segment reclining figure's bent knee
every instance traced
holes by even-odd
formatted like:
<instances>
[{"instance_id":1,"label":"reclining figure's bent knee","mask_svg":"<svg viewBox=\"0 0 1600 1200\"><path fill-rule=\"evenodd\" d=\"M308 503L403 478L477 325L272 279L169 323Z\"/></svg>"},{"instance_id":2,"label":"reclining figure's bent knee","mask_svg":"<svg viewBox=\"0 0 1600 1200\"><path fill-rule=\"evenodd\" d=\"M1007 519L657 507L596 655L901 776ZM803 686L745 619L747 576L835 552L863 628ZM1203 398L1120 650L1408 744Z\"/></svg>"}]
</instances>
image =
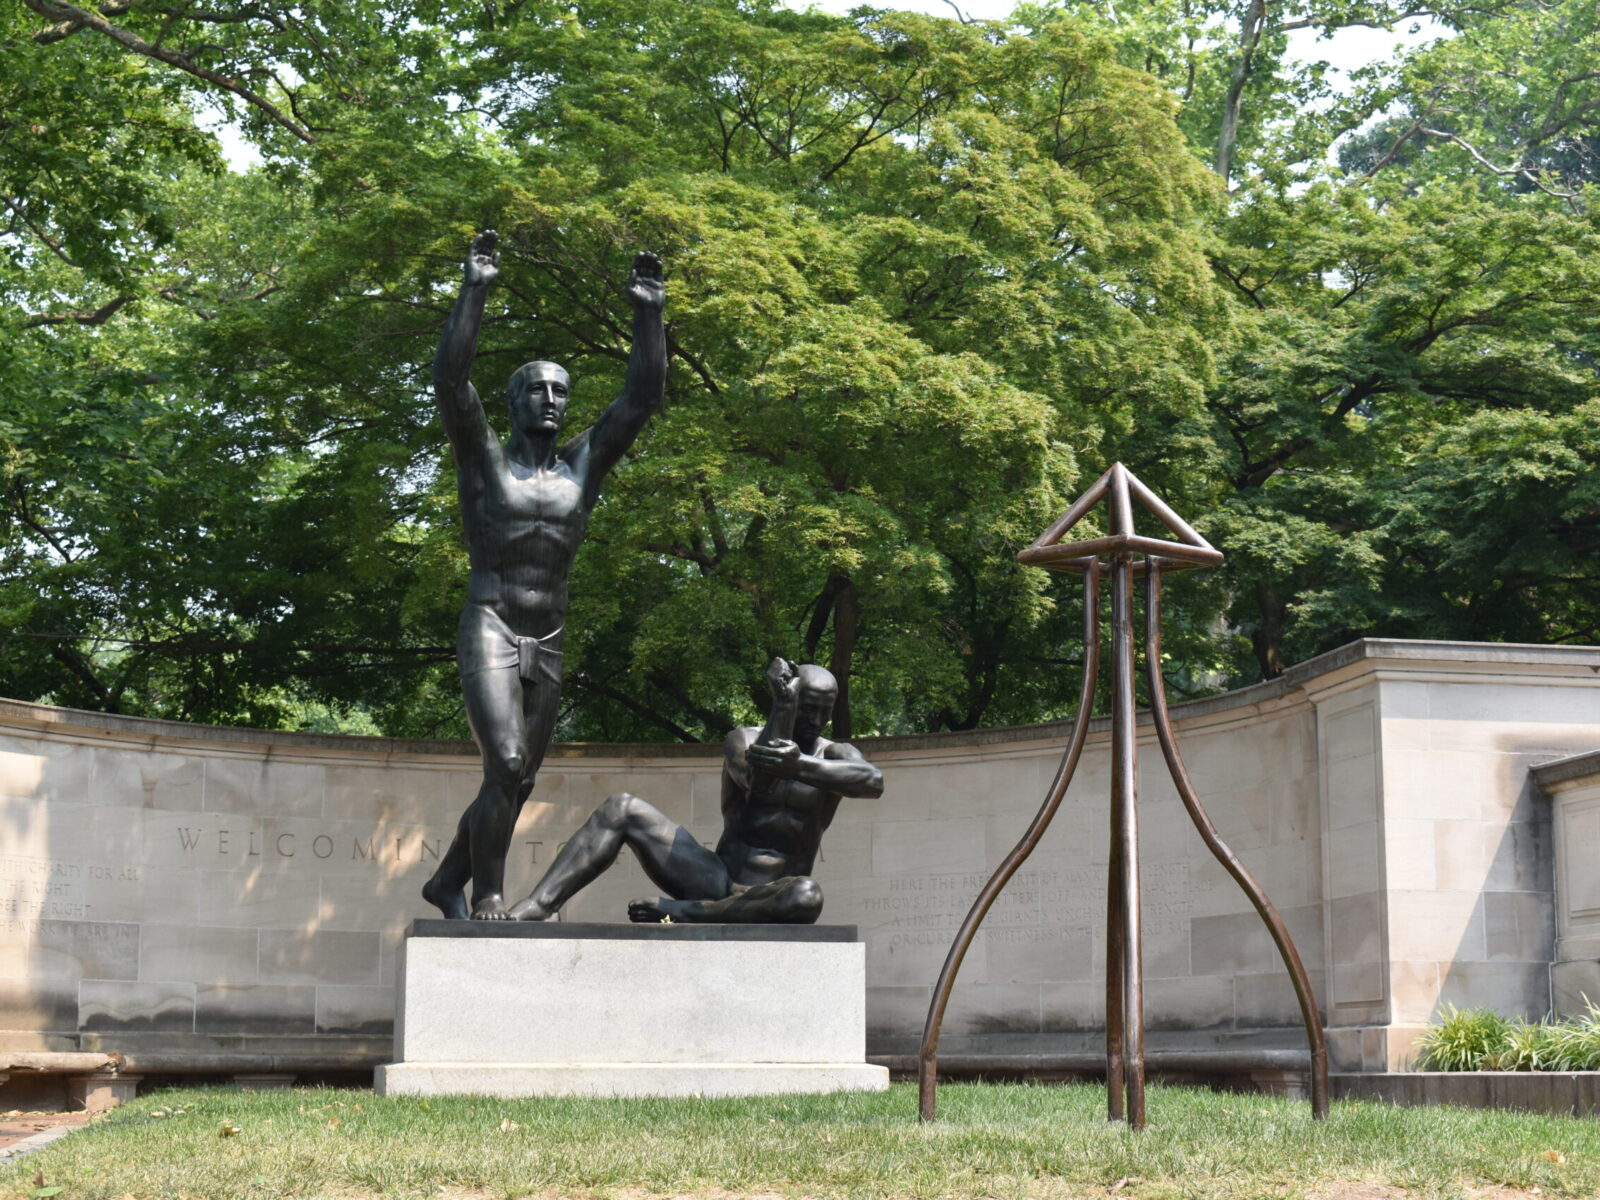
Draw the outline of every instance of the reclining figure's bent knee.
<instances>
[{"instance_id":1,"label":"reclining figure's bent knee","mask_svg":"<svg viewBox=\"0 0 1600 1200\"><path fill-rule=\"evenodd\" d=\"M823 894L820 885L810 877L796 877L788 882L773 900L773 908L776 919L788 923L814 923L820 916L823 905Z\"/></svg>"},{"instance_id":2,"label":"reclining figure's bent knee","mask_svg":"<svg viewBox=\"0 0 1600 1200\"><path fill-rule=\"evenodd\" d=\"M625 792L611 795L603 802L595 812L594 817L608 829L622 830L636 817L641 806L645 806L645 802L636 796Z\"/></svg>"}]
</instances>

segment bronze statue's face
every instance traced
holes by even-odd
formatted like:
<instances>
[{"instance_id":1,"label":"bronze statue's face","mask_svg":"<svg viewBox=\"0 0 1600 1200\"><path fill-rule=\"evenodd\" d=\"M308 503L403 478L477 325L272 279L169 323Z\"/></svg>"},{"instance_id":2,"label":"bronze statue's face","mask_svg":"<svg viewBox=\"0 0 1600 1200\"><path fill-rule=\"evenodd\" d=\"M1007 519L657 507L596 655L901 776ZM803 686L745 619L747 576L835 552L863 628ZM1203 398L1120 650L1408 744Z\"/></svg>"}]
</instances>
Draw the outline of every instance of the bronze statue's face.
<instances>
[{"instance_id":1,"label":"bronze statue's face","mask_svg":"<svg viewBox=\"0 0 1600 1200\"><path fill-rule=\"evenodd\" d=\"M837 695L837 683L830 671L807 663L799 668L799 686L794 732L795 741L804 746L812 745L829 725Z\"/></svg>"},{"instance_id":2,"label":"bronze statue's face","mask_svg":"<svg viewBox=\"0 0 1600 1200\"><path fill-rule=\"evenodd\" d=\"M535 362L524 365L515 373L508 387L507 402L513 427L527 434L553 434L559 430L565 415L570 384L567 372L555 363Z\"/></svg>"}]
</instances>

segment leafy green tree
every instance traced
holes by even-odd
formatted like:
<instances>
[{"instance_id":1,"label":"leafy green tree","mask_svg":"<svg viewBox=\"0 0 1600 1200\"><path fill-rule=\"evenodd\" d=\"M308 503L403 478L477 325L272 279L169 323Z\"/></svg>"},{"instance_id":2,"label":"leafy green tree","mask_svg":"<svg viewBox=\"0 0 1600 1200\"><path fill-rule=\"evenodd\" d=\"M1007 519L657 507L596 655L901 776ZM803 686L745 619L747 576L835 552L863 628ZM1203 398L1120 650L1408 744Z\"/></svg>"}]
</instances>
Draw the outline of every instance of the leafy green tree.
<instances>
[{"instance_id":1,"label":"leafy green tree","mask_svg":"<svg viewBox=\"0 0 1600 1200\"><path fill-rule=\"evenodd\" d=\"M332 702L365 703L392 730L460 729L445 661L463 573L447 470L415 363L426 361L468 231L491 223L505 233L506 271L477 369L485 392L533 353L567 360L579 376L573 419L582 422L615 389L624 351L619 265L638 244L661 249L671 265L674 371L668 407L601 507L574 583L571 734L708 737L755 712L749 683L772 652L802 652L831 663L844 687L840 729L960 727L1051 712L1073 680L1030 664L1065 629L1042 581L1011 559L1071 496L1078 448L1093 448L1135 403L1153 414L1199 412L1222 303L1204 268L1198 221L1213 192L1174 129L1170 97L1072 21L1020 37L901 14L843 20L760 5L594 4L526 5L473 21L442 11L380 21L361 8L310 25L268 5L221 30L207 16L142 8L81 24L49 46L115 44L234 108L269 160L255 175L175 186L195 203L167 258L182 277L162 364L174 399L194 425L162 478L198 474L234 501L207 505L197 482L168 484L189 540L154 571L163 628L135 634L117 588L75 628L118 631L130 652L75 643L97 678L123 679L134 652L176 668L182 683L146 675L134 708L216 719L270 719L284 678ZM72 515L106 580L126 571L140 532ZM394 84L389 73L449 29L472 50ZM180 61L154 55L151 23L166 24ZM80 10L46 6L69 25Z\"/></svg>"},{"instance_id":2,"label":"leafy green tree","mask_svg":"<svg viewBox=\"0 0 1600 1200\"><path fill-rule=\"evenodd\" d=\"M1455 36L1364 73L1347 96L1286 54L1290 32L1410 19L1404 3L1025 5L1005 24L859 11L847 19L736 0L174 6L27 0L0 13L0 181L8 222L0 236L0 463L8 513L0 575L0 693L189 719L464 734L450 649L466 571L449 467L425 375L472 231L497 227L505 254L474 377L487 397L528 357L555 357L575 372L572 421L589 421L619 387L628 340L621 286L636 248L667 258L672 369L667 406L614 477L574 572L564 736L616 740L712 737L761 711L750 686L775 652L826 661L841 679L840 733L957 729L1060 715L1076 690L1076 603L1064 585L1013 558L1109 460L1122 459L1229 553L1227 565L1175 584L1167 649L1177 691L1256 678L1359 634L1574 640L1594 637L1596 231L1591 213L1594 13L1574 0L1437 9ZM262 156L257 169L227 172L198 114L223 114Z\"/></svg>"}]
</instances>

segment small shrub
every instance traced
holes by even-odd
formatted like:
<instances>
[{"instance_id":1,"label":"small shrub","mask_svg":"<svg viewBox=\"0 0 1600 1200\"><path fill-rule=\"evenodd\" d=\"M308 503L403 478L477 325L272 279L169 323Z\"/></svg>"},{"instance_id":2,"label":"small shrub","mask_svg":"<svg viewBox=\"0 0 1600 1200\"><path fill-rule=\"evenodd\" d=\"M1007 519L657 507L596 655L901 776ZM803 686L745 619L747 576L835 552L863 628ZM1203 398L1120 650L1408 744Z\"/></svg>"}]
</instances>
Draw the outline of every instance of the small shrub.
<instances>
[{"instance_id":1,"label":"small shrub","mask_svg":"<svg viewBox=\"0 0 1600 1200\"><path fill-rule=\"evenodd\" d=\"M1520 1071L1555 1071L1600 1070L1600 1006L1585 996L1586 1013L1579 1018L1558 1020L1550 1018L1534 1022L1503 1017L1488 1008L1458 1009L1451 1005L1442 1019L1429 1026L1418 1043L1417 1070L1460 1071L1491 1070Z\"/></svg>"},{"instance_id":2,"label":"small shrub","mask_svg":"<svg viewBox=\"0 0 1600 1200\"><path fill-rule=\"evenodd\" d=\"M1565 1070L1600 1070L1600 1006L1585 996L1586 1013L1581 1017L1558 1023L1553 1028L1552 1065L1546 1069Z\"/></svg>"},{"instance_id":3,"label":"small shrub","mask_svg":"<svg viewBox=\"0 0 1600 1200\"><path fill-rule=\"evenodd\" d=\"M1512 1021L1487 1008L1459 1009L1451 1004L1444 1018L1426 1030L1419 1042L1418 1070L1471 1071L1482 1069L1487 1058L1497 1059L1511 1050Z\"/></svg>"},{"instance_id":4,"label":"small shrub","mask_svg":"<svg viewBox=\"0 0 1600 1200\"><path fill-rule=\"evenodd\" d=\"M1541 1071L1561 1068L1554 1065L1560 1057L1559 1043L1563 1031L1562 1026L1545 1021L1534 1022L1512 1021L1507 1026L1505 1048L1497 1053L1492 1052L1483 1055L1479 1069L1509 1071Z\"/></svg>"}]
</instances>

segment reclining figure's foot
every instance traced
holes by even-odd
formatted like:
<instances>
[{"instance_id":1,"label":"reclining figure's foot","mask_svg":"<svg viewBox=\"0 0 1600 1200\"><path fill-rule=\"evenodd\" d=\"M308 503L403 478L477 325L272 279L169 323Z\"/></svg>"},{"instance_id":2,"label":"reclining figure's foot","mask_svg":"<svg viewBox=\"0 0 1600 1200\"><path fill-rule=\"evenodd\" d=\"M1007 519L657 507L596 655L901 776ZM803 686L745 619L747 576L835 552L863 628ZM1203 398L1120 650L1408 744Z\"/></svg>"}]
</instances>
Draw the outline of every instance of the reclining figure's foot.
<instances>
[{"instance_id":1,"label":"reclining figure's foot","mask_svg":"<svg viewBox=\"0 0 1600 1200\"><path fill-rule=\"evenodd\" d=\"M429 879L422 888L422 895L425 900L439 909L445 919L463 920L469 918L464 889L456 889L452 892L435 877Z\"/></svg>"},{"instance_id":2,"label":"reclining figure's foot","mask_svg":"<svg viewBox=\"0 0 1600 1200\"><path fill-rule=\"evenodd\" d=\"M511 915L505 908L502 895L496 894L489 894L474 903L471 915L471 920L511 920Z\"/></svg>"},{"instance_id":3,"label":"reclining figure's foot","mask_svg":"<svg viewBox=\"0 0 1600 1200\"><path fill-rule=\"evenodd\" d=\"M635 899L628 904L629 921L636 923L660 923L664 921L678 921L683 919L682 902L662 897Z\"/></svg>"},{"instance_id":4,"label":"reclining figure's foot","mask_svg":"<svg viewBox=\"0 0 1600 1200\"><path fill-rule=\"evenodd\" d=\"M531 895L512 906L508 914L510 919L522 921L544 921L552 918L555 913L547 912Z\"/></svg>"}]
</instances>

